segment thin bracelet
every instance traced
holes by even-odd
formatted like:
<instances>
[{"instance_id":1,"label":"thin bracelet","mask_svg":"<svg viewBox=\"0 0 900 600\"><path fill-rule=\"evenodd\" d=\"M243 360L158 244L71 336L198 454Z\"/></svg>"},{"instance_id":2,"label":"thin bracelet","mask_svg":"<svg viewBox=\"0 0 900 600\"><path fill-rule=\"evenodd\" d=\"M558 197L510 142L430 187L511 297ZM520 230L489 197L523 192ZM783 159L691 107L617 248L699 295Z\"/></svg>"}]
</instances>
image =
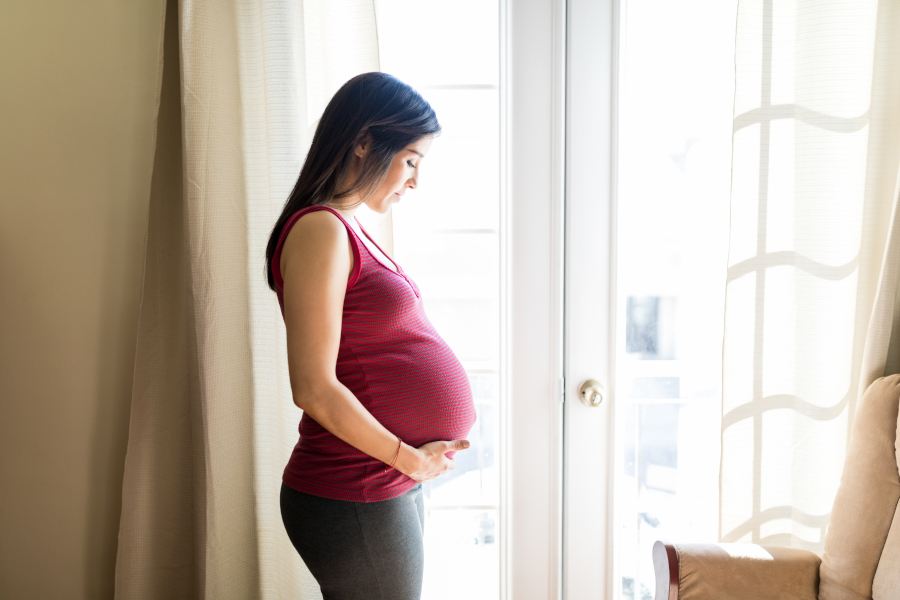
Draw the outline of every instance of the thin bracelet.
<instances>
[{"instance_id":1,"label":"thin bracelet","mask_svg":"<svg viewBox=\"0 0 900 600\"><path fill-rule=\"evenodd\" d=\"M398 447L396 452L391 462L385 467L384 472L388 472L388 469L393 468L395 463L399 457L400 449L402 444L402 440L398 437Z\"/></svg>"}]
</instances>

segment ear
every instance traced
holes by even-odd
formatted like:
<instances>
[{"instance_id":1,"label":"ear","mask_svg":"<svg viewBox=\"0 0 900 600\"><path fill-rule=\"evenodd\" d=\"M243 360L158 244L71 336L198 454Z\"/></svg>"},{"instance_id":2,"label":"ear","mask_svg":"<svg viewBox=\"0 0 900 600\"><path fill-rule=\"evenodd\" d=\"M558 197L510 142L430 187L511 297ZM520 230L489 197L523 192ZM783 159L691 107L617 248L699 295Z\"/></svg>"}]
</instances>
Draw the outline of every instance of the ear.
<instances>
[{"instance_id":1,"label":"ear","mask_svg":"<svg viewBox=\"0 0 900 600\"><path fill-rule=\"evenodd\" d=\"M367 133L362 133L354 149L354 154L361 159L365 157L371 147L372 141L371 135Z\"/></svg>"}]
</instances>

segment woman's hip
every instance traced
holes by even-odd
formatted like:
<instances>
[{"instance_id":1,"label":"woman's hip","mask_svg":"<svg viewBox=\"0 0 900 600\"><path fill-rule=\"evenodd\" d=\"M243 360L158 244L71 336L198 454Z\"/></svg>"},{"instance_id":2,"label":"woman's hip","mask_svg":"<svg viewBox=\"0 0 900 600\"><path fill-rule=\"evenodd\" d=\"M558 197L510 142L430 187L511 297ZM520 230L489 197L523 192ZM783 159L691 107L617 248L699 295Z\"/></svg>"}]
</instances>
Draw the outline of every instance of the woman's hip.
<instances>
[{"instance_id":1,"label":"woman's hip","mask_svg":"<svg viewBox=\"0 0 900 600\"><path fill-rule=\"evenodd\" d=\"M303 493L283 485L281 491L281 511L284 524L291 541L319 584L326 600L348 600L381 598L395 600L416 600L420 597L424 567L424 509L421 484L399 497L379 502L363 503L329 499Z\"/></svg>"}]
</instances>

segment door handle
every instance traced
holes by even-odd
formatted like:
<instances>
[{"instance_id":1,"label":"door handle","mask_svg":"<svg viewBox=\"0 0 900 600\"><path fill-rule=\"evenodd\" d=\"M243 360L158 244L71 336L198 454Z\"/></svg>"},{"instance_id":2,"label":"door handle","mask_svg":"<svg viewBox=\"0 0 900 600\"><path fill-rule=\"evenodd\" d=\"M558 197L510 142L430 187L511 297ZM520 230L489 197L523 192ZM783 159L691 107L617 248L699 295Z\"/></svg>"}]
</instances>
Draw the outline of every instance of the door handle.
<instances>
[{"instance_id":1,"label":"door handle","mask_svg":"<svg viewBox=\"0 0 900 600\"><path fill-rule=\"evenodd\" d=\"M598 380L588 379L583 382L579 388L579 395L583 403L589 407L598 407L603 401L605 393L605 388Z\"/></svg>"}]
</instances>

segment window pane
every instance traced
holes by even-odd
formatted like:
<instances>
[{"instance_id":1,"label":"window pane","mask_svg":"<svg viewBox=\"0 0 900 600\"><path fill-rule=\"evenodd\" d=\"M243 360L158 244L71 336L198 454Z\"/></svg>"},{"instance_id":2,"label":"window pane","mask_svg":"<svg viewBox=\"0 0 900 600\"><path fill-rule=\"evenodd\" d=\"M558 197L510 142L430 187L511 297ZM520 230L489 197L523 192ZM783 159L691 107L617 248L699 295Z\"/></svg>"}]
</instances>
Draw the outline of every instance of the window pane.
<instances>
[{"instance_id":1,"label":"window pane","mask_svg":"<svg viewBox=\"0 0 900 600\"><path fill-rule=\"evenodd\" d=\"M469 436L472 447L456 455L456 469L425 484L426 516L425 532L426 564L423 597L436 600L446 598L498 599L499 595L499 457L497 453L499 428L500 265L499 84L499 4L490 0L376 0L382 69L416 87L435 109L443 129L422 164L418 188L409 192L392 210L394 256L420 288L428 317L468 370L478 417Z\"/></svg>"},{"instance_id":2,"label":"window pane","mask_svg":"<svg viewBox=\"0 0 900 600\"><path fill-rule=\"evenodd\" d=\"M730 181L735 0L696 0L674 3L663 0L626 0L623 6L618 137L618 295L616 377L618 457L615 483L617 526L616 550L619 598L650 599L656 586L650 551L655 540L669 542L716 541L718 524L718 473L721 358Z\"/></svg>"},{"instance_id":3,"label":"window pane","mask_svg":"<svg viewBox=\"0 0 900 600\"><path fill-rule=\"evenodd\" d=\"M425 528L426 550L425 581L422 598L430 600L486 599L499 597L499 570L495 567L499 562L497 535L497 510L430 510L426 509L426 524Z\"/></svg>"},{"instance_id":4,"label":"window pane","mask_svg":"<svg viewBox=\"0 0 900 600\"><path fill-rule=\"evenodd\" d=\"M376 0L380 54L382 69L419 88L431 85L447 86L496 85L499 79L499 7L497 2L489 0Z\"/></svg>"}]
</instances>

